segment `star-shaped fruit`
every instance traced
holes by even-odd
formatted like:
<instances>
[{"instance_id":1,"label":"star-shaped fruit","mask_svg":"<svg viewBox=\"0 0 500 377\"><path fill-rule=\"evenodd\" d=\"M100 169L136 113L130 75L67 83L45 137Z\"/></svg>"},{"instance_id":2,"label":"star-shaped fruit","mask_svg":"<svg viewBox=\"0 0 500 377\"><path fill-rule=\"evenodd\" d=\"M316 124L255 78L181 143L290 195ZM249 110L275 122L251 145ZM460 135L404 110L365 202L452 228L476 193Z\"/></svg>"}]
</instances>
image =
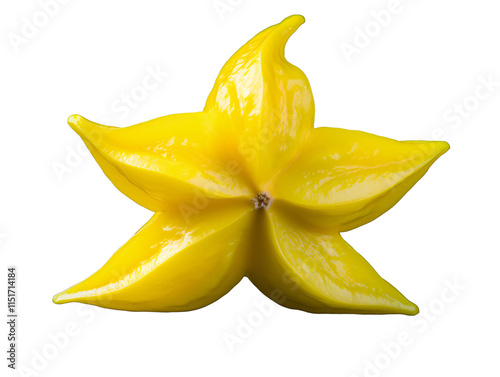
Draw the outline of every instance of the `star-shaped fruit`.
<instances>
[{"instance_id":1,"label":"star-shaped fruit","mask_svg":"<svg viewBox=\"0 0 500 377\"><path fill-rule=\"evenodd\" d=\"M267 297L286 307L318 313L398 313L414 315L419 309L387 282L341 237L341 233L370 222L391 208L425 173L433 162L449 148L446 142L408 141L401 142L363 132L332 128L314 128L314 103L309 83L303 72L285 59L284 50L287 39L304 21L303 16L293 16L259 33L233 55L223 67L202 112L171 115L123 128L102 126L77 115L69 117L69 124L81 136L105 174L120 191L142 206L155 212L152 218L93 275L54 297L56 303L79 302L108 308L135 311L187 311L207 306L227 293L246 275Z\"/></svg>"}]
</instances>

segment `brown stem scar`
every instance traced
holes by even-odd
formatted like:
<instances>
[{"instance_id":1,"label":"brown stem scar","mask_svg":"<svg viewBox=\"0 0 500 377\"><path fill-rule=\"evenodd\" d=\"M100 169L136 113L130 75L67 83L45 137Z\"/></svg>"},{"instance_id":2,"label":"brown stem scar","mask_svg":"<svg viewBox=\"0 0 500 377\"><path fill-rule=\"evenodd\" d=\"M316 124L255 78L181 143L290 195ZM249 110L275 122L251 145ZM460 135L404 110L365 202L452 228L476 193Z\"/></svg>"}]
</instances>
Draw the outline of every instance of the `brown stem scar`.
<instances>
[{"instance_id":1,"label":"brown stem scar","mask_svg":"<svg viewBox=\"0 0 500 377\"><path fill-rule=\"evenodd\" d=\"M256 210L257 209L262 208L269 209L274 199L270 194L270 193L266 191L263 191L258 194L257 194L255 198L252 199L252 203L254 204Z\"/></svg>"}]
</instances>

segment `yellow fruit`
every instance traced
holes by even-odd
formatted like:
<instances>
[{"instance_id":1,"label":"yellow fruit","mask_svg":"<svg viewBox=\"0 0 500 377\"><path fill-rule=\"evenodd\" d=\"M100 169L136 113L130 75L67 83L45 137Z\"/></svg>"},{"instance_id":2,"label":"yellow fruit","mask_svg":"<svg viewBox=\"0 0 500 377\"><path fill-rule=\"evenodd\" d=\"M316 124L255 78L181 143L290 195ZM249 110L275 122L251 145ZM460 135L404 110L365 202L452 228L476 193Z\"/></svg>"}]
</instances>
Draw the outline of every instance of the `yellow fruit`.
<instances>
[{"instance_id":1,"label":"yellow fruit","mask_svg":"<svg viewBox=\"0 0 500 377\"><path fill-rule=\"evenodd\" d=\"M433 162L449 148L446 142L396 141L362 132L331 128L314 128L314 100L305 73L284 59L284 46L289 37L304 21L303 16L292 16L259 33L233 55L222 69L202 112L167 116L125 128L108 127L91 122L77 115L69 117L69 124L82 138L106 175L117 188L134 201L156 213L149 222L121 248L93 276L53 297L56 303L77 302L130 311L183 311L197 309L216 301L246 276L266 295L283 306L317 313L397 313L415 315L419 309L387 282L340 236L340 232L350 230L373 220L391 208L425 173Z\"/></svg>"}]
</instances>

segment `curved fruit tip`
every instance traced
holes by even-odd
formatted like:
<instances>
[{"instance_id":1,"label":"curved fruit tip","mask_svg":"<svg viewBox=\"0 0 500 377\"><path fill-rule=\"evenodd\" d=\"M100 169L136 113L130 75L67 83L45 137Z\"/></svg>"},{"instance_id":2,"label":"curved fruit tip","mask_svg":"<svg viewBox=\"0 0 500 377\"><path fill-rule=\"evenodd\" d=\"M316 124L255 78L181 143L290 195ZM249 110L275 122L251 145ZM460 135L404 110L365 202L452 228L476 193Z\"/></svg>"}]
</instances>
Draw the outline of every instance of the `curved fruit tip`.
<instances>
[{"instance_id":1,"label":"curved fruit tip","mask_svg":"<svg viewBox=\"0 0 500 377\"><path fill-rule=\"evenodd\" d=\"M394 289L396 294L391 297L397 301L391 305L387 308L389 313L396 314L401 314L413 316L419 313L419 309L418 306L409 300L402 294L398 291Z\"/></svg>"},{"instance_id":2,"label":"curved fruit tip","mask_svg":"<svg viewBox=\"0 0 500 377\"><path fill-rule=\"evenodd\" d=\"M71 128L81 137L86 141L90 141L92 145L98 144L102 139L105 132L116 127L104 126L99 124L91 121L79 115L75 114L70 116L67 121Z\"/></svg>"},{"instance_id":3,"label":"curved fruit tip","mask_svg":"<svg viewBox=\"0 0 500 377\"><path fill-rule=\"evenodd\" d=\"M289 37L305 22L305 18L300 15L293 15L286 18L277 25L277 30L280 30L282 33L282 43L285 44Z\"/></svg>"},{"instance_id":4,"label":"curved fruit tip","mask_svg":"<svg viewBox=\"0 0 500 377\"><path fill-rule=\"evenodd\" d=\"M61 304L65 303L65 302L61 296L65 295L64 294L64 291L53 296L52 301L56 304Z\"/></svg>"},{"instance_id":5,"label":"curved fruit tip","mask_svg":"<svg viewBox=\"0 0 500 377\"><path fill-rule=\"evenodd\" d=\"M67 121L70 126L80 137L89 139L89 137L95 132L93 132L96 128L94 123L90 121L79 115L75 114L70 116Z\"/></svg>"},{"instance_id":6,"label":"curved fruit tip","mask_svg":"<svg viewBox=\"0 0 500 377\"><path fill-rule=\"evenodd\" d=\"M74 114L69 117L67 121L70 126L75 132L79 133L81 129L81 126L85 118L77 114Z\"/></svg>"},{"instance_id":7,"label":"curved fruit tip","mask_svg":"<svg viewBox=\"0 0 500 377\"><path fill-rule=\"evenodd\" d=\"M433 158L437 159L445 153L450 149L450 145L445 141L431 141L426 143L428 145L432 146L430 155L435 157Z\"/></svg>"},{"instance_id":8,"label":"curved fruit tip","mask_svg":"<svg viewBox=\"0 0 500 377\"><path fill-rule=\"evenodd\" d=\"M442 151L442 153L444 153L450 149L450 146L448 142L444 141L439 141L437 142L440 147L440 148Z\"/></svg>"},{"instance_id":9,"label":"curved fruit tip","mask_svg":"<svg viewBox=\"0 0 500 377\"><path fill-rule=\"evenodd\" d=\"M305 22L305 18L300 15L293 15L286 18L278 24L274 26L273 30L269 37L270 45L268 51L277 52L283 57L286 43L292 34Z\"/></svg>"},{"instance_id":10,"label":"curved fruit tip","mask_svg":"<svg viewBox=\"0 0 500 377\"><path fill-rule=\"evenodd\" d=\"M405 143L417 146L416 153L420 153L422 158L434 162L438 158L445 153L450 149L450 145L445 141L405 141Z\"/></svg>"},{"instance_id":11,"label":"curved fruit tip","mask_svg":"<svg viewBox=\"0 0 500 377\"><path fill-rule=\"evenodd\" d=\"M63 304L73 302L82 302L79 300L82 296L81 292L71 292L73 287L71 287L66 290L59 293L53 296L52 301L56 304Z\"/></svg>"},{"instance_id":12,"label":"curved fruit tip","mask_svg":"<svg viewBox=\"0 0 500 377\"><path fill-rule=\"evenodd\" d=\"M281 23L282 24L283 24L290 23L288 24L299 26L305 22L305 17L301 15L297 14L296 15L292 15L285 18Z\"/></svg>"},{"instance_id":13,"label":"curved fruit tip","mask_svg":"<svg viewBox=\"0 0 500 377\"><path fill-rule=\"evenodd\" d=\"M382 308L381 312L385 314L400 314L413 316L419 313L419 309L418 306L406 298L404 295L389 284L390 289L387 293L387 298L390 299L386 305Z\"/></svg>"},{"instance_id":14,"label":"curved fruit tip","mask_svg":"<svg viewBox=\"0 0 500 377\"><path fill-rule=\"evenodd\" d=\"M413 316L418 314L419 313L419 309L418 306L409 301L408 302L408 303L402 311L401 313L406 315L410 315Z\"/></svg>"}]
</instances>

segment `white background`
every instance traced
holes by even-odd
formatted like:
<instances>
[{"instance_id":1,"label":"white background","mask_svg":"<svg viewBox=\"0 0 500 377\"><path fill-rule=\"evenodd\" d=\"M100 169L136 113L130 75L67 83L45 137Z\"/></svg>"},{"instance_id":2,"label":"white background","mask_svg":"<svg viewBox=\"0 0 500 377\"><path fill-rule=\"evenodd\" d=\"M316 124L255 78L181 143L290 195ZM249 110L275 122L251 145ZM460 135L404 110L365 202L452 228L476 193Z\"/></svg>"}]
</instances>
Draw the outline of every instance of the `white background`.
<instances>
[{"instance_id":1,"label":"white background","mask_svg":"<svg viewBox=\"0 0 500 377\"><path fill-rule=\"evenodd\" d=\"M6 266L18 266L19 324L18 363L32 376L147 375L288 376L389 376L494 375L497 371L499 325L498 162L500 111L500 5L494 0L457 1L401 0L396 11L381 27L373 13L393 8L388 1L273 1L255 0L151 1L74 1L61 4L46 17L38 1L1 2L0 11L1 38L0 80L0 232L1 284L6 285ZM261 30L294 13L304 14L306 22L289 41L286 56L310 78L316 102L316 125L357 129L397 139L443 139L452 147L398 205L376 221L344 235L348 241L389 281L420 307L422 314L413 318L402 316L316 315L277 307L245 279L224 298L207 308L187 313L133 313L98 309L78 304L56 305L51 302L52 295L89 276L152 215L117 191L82 147L78 137L68 126L65 119L73 113L113 125L126 126L167 114L201 110L220 68L233 52ZM156 87L125 110L121 97L134 92L151 70L161 70ZM465 102L467 112L452 121L443 118ZM7 354L6 324L0 332L0 355ZM239 337L242 343L230 348L223 338L229 334ZM363 47L359 31L368 28L371 35ZM0 364L1 376L11 373L2 355ZM358 50L348 58L342 49L348 44ZM489 80L498 83L489 90L480 82ZM36 31L23 26L35 17ZM253 326L240 336L249 319ZM440 297L444 289L447 294L446 304ZM403 336L407 338L403 345L395 345ZM455 283L455 293L446 289Z\"/></svg>"}]
</instances>

